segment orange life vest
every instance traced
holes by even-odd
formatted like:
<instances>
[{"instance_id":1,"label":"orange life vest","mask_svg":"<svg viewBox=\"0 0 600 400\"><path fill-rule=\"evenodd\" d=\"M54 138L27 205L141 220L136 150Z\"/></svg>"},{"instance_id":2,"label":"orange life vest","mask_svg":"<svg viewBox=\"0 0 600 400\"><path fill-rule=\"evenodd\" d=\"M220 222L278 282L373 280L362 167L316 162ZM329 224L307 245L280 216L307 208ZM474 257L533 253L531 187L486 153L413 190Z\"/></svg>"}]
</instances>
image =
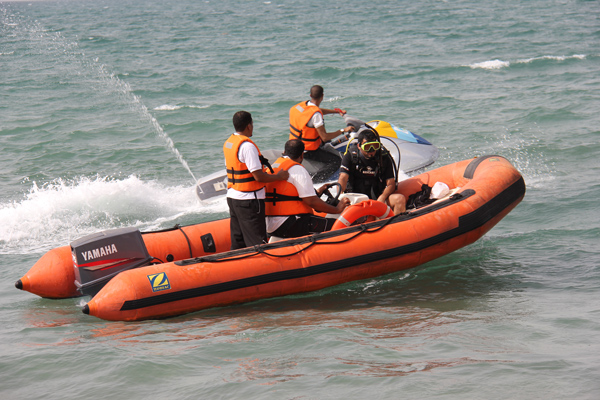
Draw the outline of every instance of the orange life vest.
<instances>
[{"instance_id":1,"label":"orange life vest","mask_svg":"<svg viewBox=\"0 0 600 400\"><path fill-rule=\"evenodd\" d=\"M313 128L306 126L315 113L323 113L317 105L308 105L308 101L303 101L294 106L290 110L290 114L289 118L290 124L290 132L289 139L299 139L303 141L305 146L305 151L313 151L318 149L322 142L316 128Z\"/></svg>"},{"instance_id":2,"label":"orange life vest","mask_svg":"<svg viewBox=\"0 0 600 400\"><path fill-rule=\"evenodd\" d=\"M302 201L295 186L287 181L267 182L266 189L265 211L267 216L282 216L302 214L313 214L313 209ZM300 164L288 158L280 157L276 161L272 166L275 174L281 169L288 171L292 166Z\"/></svg>"},{"instance_id":3,"label":"orange life vest","mask_svg":"<svg viewBox=\"0 0 600 400\"><path fill-rule=\"evenodd\" d=\"M246 164L238 160L238 151L243 142L250 142L256 147L260 157L261 153L257 146L247 137L243 135L238 135L232 134L224 144L223 149L225 156L227 176L228 181L227 186L229 188L244 192L252 192L257 191L265 187L265 183L259 182L255 180L252 174L248 169Z\"/></svg>"}]
</instances>

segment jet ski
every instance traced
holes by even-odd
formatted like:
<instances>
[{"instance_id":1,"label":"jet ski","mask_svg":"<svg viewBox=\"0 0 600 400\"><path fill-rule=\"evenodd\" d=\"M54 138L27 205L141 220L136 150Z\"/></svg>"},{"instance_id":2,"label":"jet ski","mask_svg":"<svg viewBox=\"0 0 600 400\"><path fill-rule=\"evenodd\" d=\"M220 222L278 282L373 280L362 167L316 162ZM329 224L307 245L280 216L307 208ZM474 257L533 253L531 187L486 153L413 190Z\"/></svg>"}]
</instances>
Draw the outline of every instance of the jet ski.
<instances>
[{"instance_id":1,"label":"jet ski","mask_svg":"<svg viewBox=\"0 0 600 400\"><path fill-rule=\"evenodd\" d=\"M355 131L338 137L323 146L325 150L337 156L332 158L337 165L332 166L313 160L304 159L303 164L313 179L316 185L337 180L342 158L349 145L356 137L361 129L370 128L374 129L380 137L380 141L390 153L395 162L397 171L402 171L407 174L424 168L434 163L439 156L438 148L422 137L404 129L382 120L374 120L366 123L359 119L345 114L343 117L347 126L353 126ZM227 188L227 182L226 171L223 169L199 179L196 186L196 193L200 200L207 200L225 195ZM264 157L273 162L282 155L283 145L280 150L269 149L260 151Z\"/></svg>"}]
</instances>

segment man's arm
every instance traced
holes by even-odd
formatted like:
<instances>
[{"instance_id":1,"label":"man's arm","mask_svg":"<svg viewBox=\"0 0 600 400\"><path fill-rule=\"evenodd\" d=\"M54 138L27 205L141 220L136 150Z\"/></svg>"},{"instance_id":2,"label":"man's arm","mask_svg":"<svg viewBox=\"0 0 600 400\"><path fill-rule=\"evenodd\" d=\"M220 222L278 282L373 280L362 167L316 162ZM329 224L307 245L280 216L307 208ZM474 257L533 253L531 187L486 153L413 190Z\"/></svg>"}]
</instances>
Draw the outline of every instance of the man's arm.
<instances>
[{"instance_id":1,"label":"man's arm","mask_svg":"<svg viewBox=\"0 0 600 400\"><path fill-rule=\"evenodd\" d=\"M289 170L291 174L288 181L294 185L302 201L314 210L318 212L323 212L333 214L339 214L349 203L349 199L342 199L337 206L333 206L320 199L320 196L316 195L312 180L307 170L301 165L292 166Z\"/></svg>"},{"instance_id":2,"label":"man's arm","mask_svg":"<svg viewBox=\"0 0 600 400\"><path fill-rule=\"evenodd\" d=\"M340 175L338 178L338 182L340 185L341 186L340 190L343 194L345 192L347 187L348 187L348 180L350 177L347 172L341 171L340 170Z\"/></svg>"},{"instance_id":3,"label":"man's arm","mask_svg":"<svg viewBox=\"0 0 600 400\"><path fill-rule=\"evenodd\" d=\"M396 188L396 183L394 178L389 178L386 182L386 186L382 193L378 198L377 200L385 203L389 196L395 192Z\"/></svg>"},{"instance_id":4,"label":"man's arm","mask_svg":"<svg viewBox=\"0 0 600 400\"><path fill-rule=\"evenodd\" d=\"M337 206L333 206L328 204L315 195L313 196L302 198L302 201L316 211L321 212L332 214L340 214L350 203L350 199L346 198L340 200Z\"/></svg>"},{"instance_id":5,"label":"man's arm","mask_svg":"<svg viewBox=\"0 0 600 400\"><path fill-rule=\"evenodd\" d=\"M288 171L282 170L278 171L277 174L272 175L267 173L260 169L261 170L252 171L251 173L256 181L265 183L279 181L284 181L288 179L289 175Z\"/></svg>"},{"instance_id":6,"label":"man's arm","mask_svg":"<svg viewBox=\"0 0 600 400\"><path fill-rule=\"evenodd\" d=\"M355 127L351 126L348 126L345 128L337 130L336 131L327 133L325 130L324 124L320 126L316 128L316 129L320 137L323 142L327 142L335 138L343 133L353 131Z\"/></svg>"},{"instance_id":7,"label":"man's arm","mask_svg":"<svg viewBox=\"0 0 600 400\"><path fill-rule=\"evenodd\" d=\"M382 168L383 175L380 179L385 179L386 186L377 200L383 202L388 201L389 196L395 192L396 188L396 183L395 179L393 161L392 157L388 154L383 156L383 170Z\"/></svg>"},{"instance_id":8,"label":"man's arm","mask_svg":"<svg viewBox=\"0 0 600 400\"><path fill-rule=\"evenodd\" d=\"M337 114L342 115L346 114L346 110L341 109L337 108L332 110L333 109L326 109L319 107L322 112L324 115L331 114Z\"/></svg>"},{"instance_id":9,"label":"man's arm","mask_svg":"<svg viewBox=\"0 0 600 400\"><path fill-rule=\"evenodd\" d=\"M238 153L238 158L240 161L245 163L256 181L265 183L283 180L287 180L289 176L288 171L281 170L276 174L272 175L265 172L259 157L258 148L251 143L246 142L242 144Z\"/></svg>"}]
</instances>

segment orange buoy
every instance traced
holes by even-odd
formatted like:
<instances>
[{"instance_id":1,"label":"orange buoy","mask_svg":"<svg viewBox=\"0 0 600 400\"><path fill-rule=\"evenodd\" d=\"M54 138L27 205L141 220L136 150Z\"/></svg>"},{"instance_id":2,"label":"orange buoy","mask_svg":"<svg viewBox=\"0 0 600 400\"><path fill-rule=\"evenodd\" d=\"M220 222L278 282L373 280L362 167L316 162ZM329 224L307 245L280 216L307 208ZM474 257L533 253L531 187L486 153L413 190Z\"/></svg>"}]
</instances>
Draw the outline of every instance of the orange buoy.
<instances>
[{"instance_id":1,"label":"orange buoy","mask_svg":"<svg viewBox=\"0 0 600 400\"><path fill-rule=\"evenodd\" d=\"M350 226L359 219L365 217L372 216L378 219L392 217L394 214L390 207L380 201L372 200L366 200L348 207L344 210L332 227L332 230L335 230Z\"/></svg>"}]
</instances>

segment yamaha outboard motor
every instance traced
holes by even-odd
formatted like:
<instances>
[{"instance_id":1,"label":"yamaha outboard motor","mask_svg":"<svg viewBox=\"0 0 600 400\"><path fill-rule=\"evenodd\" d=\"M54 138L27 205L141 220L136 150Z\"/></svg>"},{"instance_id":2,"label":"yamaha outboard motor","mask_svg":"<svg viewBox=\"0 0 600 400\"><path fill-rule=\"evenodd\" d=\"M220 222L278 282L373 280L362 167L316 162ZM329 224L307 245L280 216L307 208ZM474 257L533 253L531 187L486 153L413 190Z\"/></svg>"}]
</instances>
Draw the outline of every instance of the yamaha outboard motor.
<instances>
[{"instance_id":1,"label":"yamaha outboard motor","mask_svg":"<svg viewBox=\"0 0 600 400\"><path fill-rule=\"evenodd\" d=\"M140 231L134 228L121 228L92 234L72 242L71 246L75 272L75 284L80 292L84 295L94 296L113 277L123 271L150 264L152 258L148 253Z\"/></svg>"}]
</instances>

